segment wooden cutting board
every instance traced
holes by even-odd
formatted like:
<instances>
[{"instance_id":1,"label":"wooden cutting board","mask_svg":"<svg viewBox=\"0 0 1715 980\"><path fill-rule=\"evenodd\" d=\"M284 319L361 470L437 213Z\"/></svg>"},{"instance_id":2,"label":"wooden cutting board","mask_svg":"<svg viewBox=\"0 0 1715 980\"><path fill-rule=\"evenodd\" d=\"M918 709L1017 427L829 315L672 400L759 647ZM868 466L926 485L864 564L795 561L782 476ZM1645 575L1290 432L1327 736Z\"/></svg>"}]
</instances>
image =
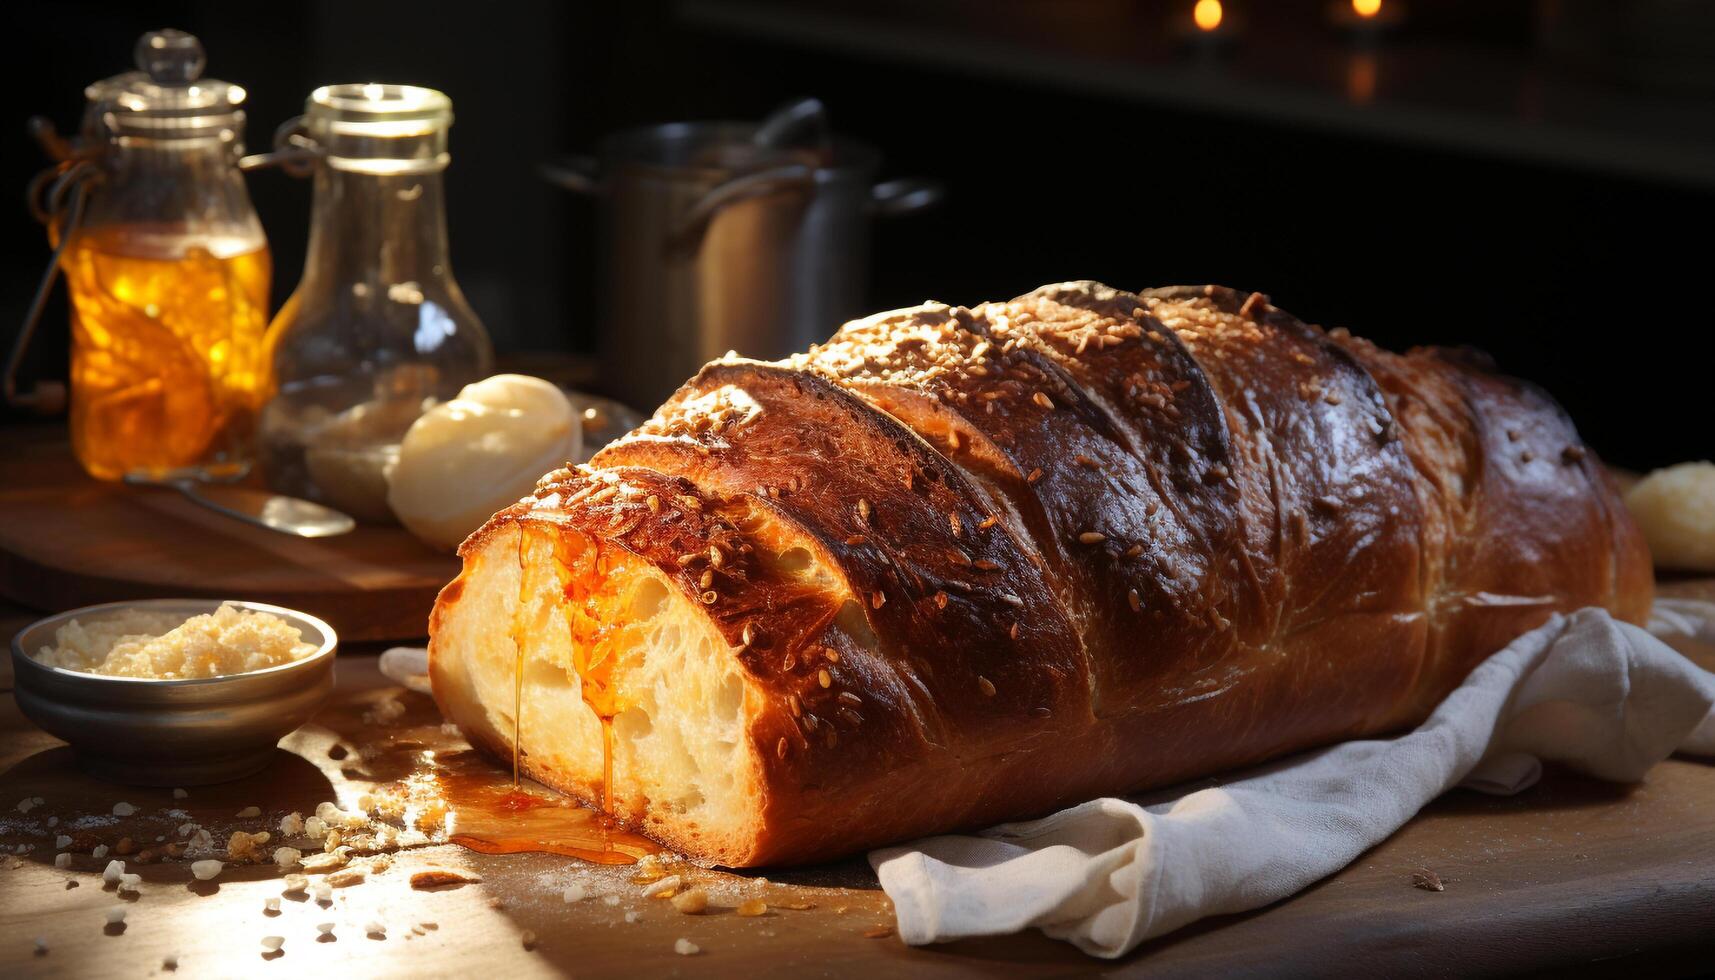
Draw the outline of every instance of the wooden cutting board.
<instances>
[{"instance_id":1,"label":"wooden cutting board","mask_svg":"<svg viewBox=\"0 0 1715 980\"><path fill-rule=\"evenodd\" d=\"M1634 787L1604 783L1551 768L1540 785L1511 798L1451 791L1348 867L1290 899L1253 912L1208 918L1113 961L1095 960L1035 932L911 949L887 930L892 911L863 860L744 876L697 871L712 900L706 914L690 916L643 895L629 868L605 869L550 854L485 855L444 844L400 853L389 870L337 891L327 906L295 894L270 913L263 901L282 892L281 871L270 864L227 867L214 882L195 882L183 861L128 866L144 878L140 897L104 890L89 845L138 833L145 845L179 820L193 820L224 839L232 830L276 826L280 815L365 791L367 781L399 779L398 752L334 752L334 744L363 744L361 715L380 698L399 697L407 711L389 724L397 747L416 746L441 720L429 698L392 686L363 645L340 657L334 700L313 722L286 739L269 769L239 782L193 789L179 801L168 790L100 784L74 767L68 747L33 726L0 694L0 976L163 977L324 975L409 978L466 976L947 978L1379 976L1383 977L1687 975L1706 971L1715 952L1715 767L1706 760L1669 758ZM409 885L412 873L431 868L459 871L482 881L424 891ZM72 868L53 867L56 833L77 841ZM1444 879L1443 893L1413 888L1412 873L1424 867ZM738 901L761 896L771 909L757 919L735 915ZM561 889L575 882L603 899L564 902ZM104 926L104 912L121 903L129 910L124 927ZM139 808L131 822L106 816L121 799ZM1703 667L1715 667L1715 648L1686 648ZM285 937L283 951L268 954L258 943L265 934ZM0 601L0 633L22 624ZM14 802L38 795L45 802L26 815ZM10 662L0 657L0 691L11 686ZM370 919L389 924L385 936L364 933ZM698 945L694 956L674 951L680 937ZM169 952L180 957L176 973L160 968ZM248 805L264 811L259 819L235 816ZM335 923L332 937L318 937L321 922ZM1692 594L1715 594L1705 579Z\"/></svg>"},{"instance_id":2,"label":"wooden cutting board","mask_svg":"<svg viewBox=\"0 0 1715 980\"><path fill-rule=\"evenodd\" d=\"M102 482L86 476L73 459L60 426L14 426L0 429L0 458L5 460L0 486L0 594L38 610L57 611L94 603L156 597L240 598L297 608L327 620L346 641L412 640L425 636L428 614L438 589L458 573L457 558L431 550L399 528L362 526L347 535L315 540L297 538L242 523L193 504L171 489L130 487Z\"/></svg>"}]
</instances>

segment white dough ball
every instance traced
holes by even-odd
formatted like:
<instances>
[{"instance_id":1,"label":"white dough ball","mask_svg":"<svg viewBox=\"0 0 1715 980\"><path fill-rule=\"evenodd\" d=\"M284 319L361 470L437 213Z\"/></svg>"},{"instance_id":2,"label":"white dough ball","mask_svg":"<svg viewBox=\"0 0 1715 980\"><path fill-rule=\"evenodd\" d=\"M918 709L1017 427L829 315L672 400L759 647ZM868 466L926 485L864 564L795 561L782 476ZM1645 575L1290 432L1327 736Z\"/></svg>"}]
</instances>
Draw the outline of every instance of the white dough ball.
<instances>
[{"instance_id":1,"label":"white dough ball","mask_svg":"<svg viewBox=\"0 0 1715 980\"><path fill-rule=\"evenodd\" d=\"M541 379L519 375L498 375L463 387L457 398L431 408L411 426L400 447L398 459L388 472L388 504L406 528L426 543L451 550L492 515L530 493L540 477L577 456L581 441L581 423L569 400L557 386Z\"/></svg>"},{"instance_id":2,"label":"white dough ball","mask_svg":"<svg viewBox=\"0 0 1715 980\"><path fill-rule=\"evenodd\" d=\"M1715 463L1703 461L1684 463L1651 472L1626 494L1625 501L1648 542L1654 563L1657 567L1693 571L1715 571Z\"/></svg>"}]
</instances>

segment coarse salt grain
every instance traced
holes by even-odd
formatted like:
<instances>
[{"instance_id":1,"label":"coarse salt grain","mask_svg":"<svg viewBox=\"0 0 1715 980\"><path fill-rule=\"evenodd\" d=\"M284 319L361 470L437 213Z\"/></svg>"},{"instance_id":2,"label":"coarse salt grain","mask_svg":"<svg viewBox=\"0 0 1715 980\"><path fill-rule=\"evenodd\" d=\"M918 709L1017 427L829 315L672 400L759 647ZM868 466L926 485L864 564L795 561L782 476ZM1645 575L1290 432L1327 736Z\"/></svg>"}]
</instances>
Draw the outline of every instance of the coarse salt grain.
<instances>
[{"instance_id":1,"label":"coarse salt grain","mask_svg":"<svg viewBox=\"0 0 1715 980\"><path fill-rule=\"evenodd\" d=\"M682 876L674 874L663 877L649 884L644 888L642 893L644 898L651 898L661 893L676 890L684 884Z\"/></svg>"},{"instance_id":2,"label":"coarse salt grain","mask_svg":"<svg viewBox=\"0 0 1715 980\"><path fill-rule=\"evenodd\" d=\"M16 808L18 812L27 814L31 810L38 806L43 805L44 801L42 797L27 797L22 799L17 803Z\"/></svg>"},{"instance_id":3,"label":"coarse salt grain","mask_svg":"<svg viewBox=\"0 0 1715 980\"><path fill-rule=\"evenodd\" d=\"M385 936L386 930L386 924L378 920L371 920L365 923L364 928L366 935L375 936Z\"/></svg>"},{"instance_id":4,"label":"coarse salt grain","mask_svg":"<svg viewBox=\"0 0 1715 980\"><path fill-rule=\"evenodd\" d=\"M274 864L283 869L292 867L298 864L302 855L298 849L290 847L279 847L273 853Z\"/></svg>"},{"instance_id":5,"label":"coarse salt grain","mask_svg":"<svg viewBox=\"0 0 1715 980\"><path fill-rule=\"evenodd\" d=\"M194 877L199 880L211 880L220 874L224 865L220 860L206 859L193 862L190 867Z\"/></svg>"},{"instance_id":6,"label":"coarse salt grain","mask_svg":"<svg viewBox=\"0 0 1715 980\"><path fill-rule=\"evenodd\" d=\"M108 845L102 844L92 849L92 856L98 859L106 857L109 851Z\"/></svg>"},{"instance_id":7,"label":"coarse salt grain","mask_svg":"<svg viewBox=\"0 0 1715 980\"><path fill-rule=\"evenodd\" d=\"M264 898L264 906L266 911L271 912L278 912L281 908L281 898L278 896L269 896Z\"/></svg>"},{"instance_id":8,"label":"coarse salt grain","mask_svg":"<svg viewBox=\"0 0 1715 980\"><path fill-rule=\"evenodd\" d=\"M320 934L325 936L332 935L336 925L334 922L323 922L317 924L316 928Z\"/></svg>"},{"instance_id":9,"label":"coarse salt grain","mask_svg":"<svg viewBox=\"0 0 1715 980\"><path fill-rule=\"evenodd\" d=\"M115 804L111 811L114 816L124 817L134 815L137 811L137 807L127 802L122 801Z\"/></svg>"},{"instance_id":10,"label":"coarse salt grain","mask_svg":"<svg viewBox=\"0 0 1715 980\"><path fill-rule=\"evenodd\" d=\"M34 949L35 955L45 955L48 950L48 945L45 937L36 937L34 941Z\"/></svg>"},{"instance_id":11,"label":"coarse salt grain","mask_svg":"<svg viewBox=\"0 0 1715 980\"><path fill-rule=\"evenodd\" d=\"M125 870L125 861L115 859L109 862L102 873L103 882L110 885L117 884Z\"/></svg>"},{"instance_id":12,"label":"coarse salt grain","mask_svg":"<svg viewBox=\"0 0 1715 980\"><path fill-rule=\"evenodd\" d=\"M624 916L624 920L628 923L636 923L641 917L640 913L636 911L627 911Z\"/></svg>"},{"instance_id":13,"label":"coarse salt grain","mask_svg":"<svg viewBox=\"0 0 1715 980\"><path fill-rule=\"evenodd\" d=\"M282 894L286 895L304 892L308 885L308 878L301 874L288 874L283 877L283 887Z\"/></svg>"},{"instance_id":14,"label":"coarse salt grain","mask_svg":"<svg viewBox=\"0 0 1715 980\"><path fill-rule=\"evenodd\" d=\"M127 910L125 906L115 906L106 910L105 915L106 920L109 925L123 924L127 914Z\"/></svg>"},{"instance_id":15,"label":"coarse salt grain","mask_svg":"<svg viewBox=\"0 0 1715 980\"><path fill-rule=\"evenodd\" d=\"M186 799L188 796L188 792L182 788L174 788L172 791L172 797L175 799Z\"/></svg>"},{"instance_id":16,"label":"coarse salt grain","mask_svg":"<svg viewBox=\"0 0 1715 980\"><path fill-rule=\"evenodd\" d=\"M610 894L602 897L602 901L606 906L615 907L620 904L620 897L615 894Z\"/></svg>"},{"instance_id":17,"label":"coarse salt grain","mask_svg":"<svg viewBox=\"0 0 1715 980\"><path fill-rule=\"evenodd\" d=\"M285 940L284 936L273 935L261 937L260 944L266 949L270 951L277 951L282 947Z\"/></svg>"},{"instance_id":18,"label":"coarse salt grain","mask_svg":"<svg viewBox=\"0 0 1715 980\"><path fill-rule=\"evenodd\" d=\"M70 867L72 854L63 852L56 855L54 861L55 868L66 869Z\"/></svg>"},{"instance_id":19,"label":"coarse salt grain","mask_svg":"<svg viewBox=\"0 0 1715 980\"><path fill-rule=\"evenodd\" d=\"M62 850L70 846L72 839L69 835L57 835L55 842L56 849Z\"/></svg>"},{"instance_id":20,"label":"coarse salt grain","mask_svg":"<svg viewBox=\"0 0 1715 980\"><path fill-rule=\"evenodd\" d=\"M163 969L170 971L176 971L179 964L179 957L177 951L166 955L163 959L162 965Z\"/></svg>"},{"instance_id":21,"label":"coarse salt grain","mask_svg":"<svg viewBox=\"0 0 1715 980\"><path fill-rule=\"evenodd\" d=\"M687 956L699 954L701 950L699 946L686 938L678 938L674 944L674 950L677 954Z\"/></svg>"},{"instance_id":22,"label":"coarse salt grain","mask_svg":"<svg viewBox=\"0 0 1715 980\"><path fill-rule=\"evenodd\" d=\"M573 884L563 889L561 895L563 902L569 904L582 901L589 897L588 889L581 884Z\"/></svg>"},{"instance_id":23,"label":"coarse salt grain","mask_svg":"<svg viewBox=\"0 0 1715 980\"><path fill-rule=\"evenodd\" d=\"M325 904L331 904L333 887L324 881L316 883L312 888L313 896L317 902Z\"/></svg>"},{"instance_id":24,"label":"coarse salt grain","mask_svg":"<svg viewBox=\"0 0 1715 980\"><path fill-rule=\"evenodd\" d=\"M117 885L117 891L123 893L137 894L140 892L141 874L127 873L121 875Z\"/></svg>"},{"instance_id":25,"label":"coarse salt grain","mask_svg":"<svg viewBox=\"0 0 1715 980\"><path fill-rule=\"evenodd\" d=\"M293 812L282 818L279 825L279 829L283 837L296 837L304 833L305 823L302 813Z\"/></svg>"}]
</instances>

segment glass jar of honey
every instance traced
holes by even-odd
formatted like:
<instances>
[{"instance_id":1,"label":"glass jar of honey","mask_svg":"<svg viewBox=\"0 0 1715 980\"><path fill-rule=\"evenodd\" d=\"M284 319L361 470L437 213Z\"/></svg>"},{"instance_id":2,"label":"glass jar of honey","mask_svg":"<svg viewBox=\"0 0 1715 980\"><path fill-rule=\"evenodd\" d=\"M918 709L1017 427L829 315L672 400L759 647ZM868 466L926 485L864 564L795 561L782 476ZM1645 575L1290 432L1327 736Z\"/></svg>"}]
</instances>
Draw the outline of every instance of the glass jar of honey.
<instances>
[{"instance_id":1,"label":"glass jar of honey","mask_svg":"<svg viewBox=\"0 0 1715 980\"><path fill-rule=\"evenodd\" d=\"M243 88L201 76L206 57L196 37L169 30L148 33L134 52L138 69L89 85L82 152L87 174L76 219L49 222L50 239L68 236L59 255L71 298L70 426L73 449L84 469L100 479L118 479L129 473L186 470L208 477L240 476L251 464L256 419L270 387L265 347L271 268L269 249L236 163L243 152Z\"/></svg>"},{"instance_id":2,"label":"glass jar of honey","mask_svg":"<svg viewBox=\"0 0 1715 980\"><path fill-rule=\"evenodd\" d=\"M312 92L303 117L281 129L284 142L310 159L314 183L309 245L302 278L269 330L269 358L277 387L259 428L265 477L280 492L325 502L362 520L391 523L386 480L406 431L425 410L492 372L493 353L488 334L452 276L442 189L453 106L443 92L412 86L373 83L326 86Z\"/></svg>"}]
</instances>

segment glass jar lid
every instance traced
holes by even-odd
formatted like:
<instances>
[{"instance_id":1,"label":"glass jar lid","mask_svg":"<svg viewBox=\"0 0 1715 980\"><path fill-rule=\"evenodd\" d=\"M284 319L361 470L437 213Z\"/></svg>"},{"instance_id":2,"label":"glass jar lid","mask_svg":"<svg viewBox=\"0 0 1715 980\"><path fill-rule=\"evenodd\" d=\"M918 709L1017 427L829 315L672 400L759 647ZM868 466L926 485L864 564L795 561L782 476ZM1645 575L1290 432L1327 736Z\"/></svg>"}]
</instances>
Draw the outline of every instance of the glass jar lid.
<instances>
[{"instance_id":1,"label":"glass jar lid","mask_svg":"<svg viewBox=\"0 0 1715 980\"><path fill-rule=\"evenodd\" d=\"M449 164L448 131L453 121L452 102L443 92L417 86L377 83L354 83L319 87L308 97L302 125L305 135L320 147L325 162L334 169L380 174L424 173L443 169Z\"/></svg>"},{"instance_id":2,"label":"glass jar lid","mask_svg":"<svg viewBox=\"0 0 1715 980\"><path fill-rule=\"evenodd\" d=\"M245 117L240 107L248 94L240 86L220 80L201 78L207 60L201 43L194 35L171 29L148 32L139 39L133 53L137 69L90 84L85 92L93 122L99 122L116 135L160 139L221 137L236 140L242 133Z\"/></svg>"}]
</instances>

